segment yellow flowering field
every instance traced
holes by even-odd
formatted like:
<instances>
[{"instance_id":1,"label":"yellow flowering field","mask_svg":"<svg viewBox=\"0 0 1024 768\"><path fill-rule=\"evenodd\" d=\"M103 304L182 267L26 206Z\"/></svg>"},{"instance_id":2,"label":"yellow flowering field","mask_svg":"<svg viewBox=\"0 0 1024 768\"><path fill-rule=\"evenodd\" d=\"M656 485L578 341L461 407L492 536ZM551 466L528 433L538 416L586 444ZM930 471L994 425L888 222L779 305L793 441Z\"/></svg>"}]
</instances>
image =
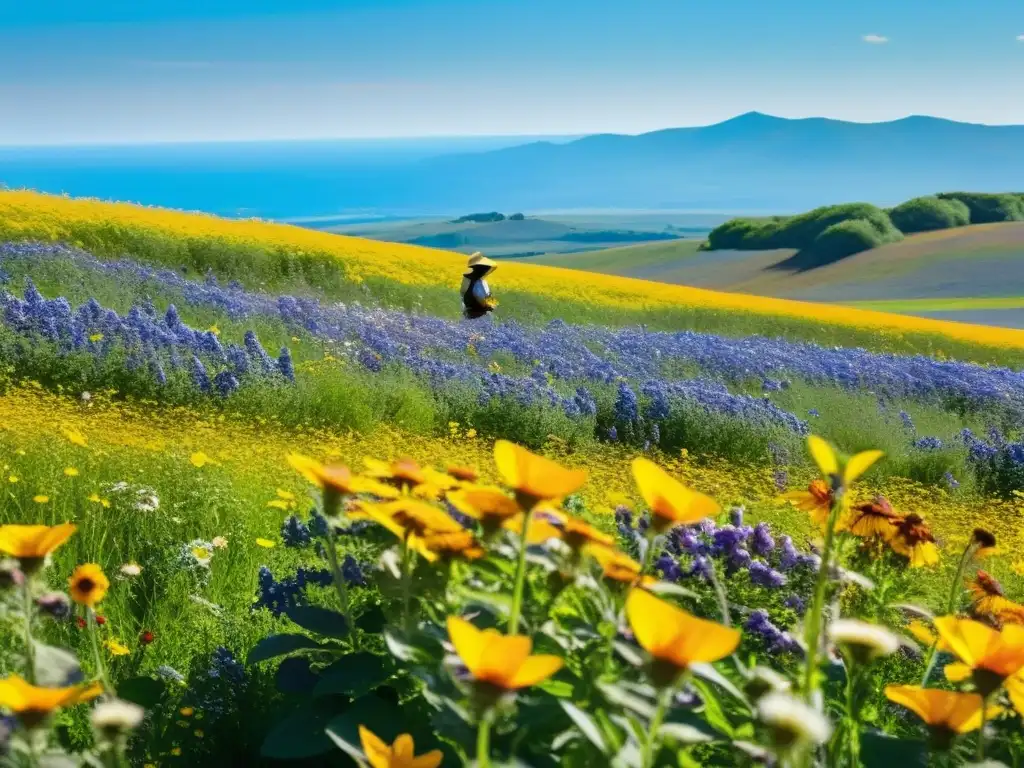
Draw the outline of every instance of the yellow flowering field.
<instances>
[{"instance_id":1,"label":"yellow flowering field","mask_svg":"<svg viewBox=\"0 0 1024 768\"><path fill-rule=\"evenodd\" d=\"M0 236L4 239L37 239L63 241L90 247L111 239L128 244L152 235L177 241L186 259L189 248L216 246L227 250L235 246L271 250L284 265L325 260L342 268L345 280L357 283L371 277L413 286L457 288L465 260L463 255L402 244L382 243L256 220L230 220L199 213L188 213L136 205L5 190L0 192ZM550 300L561 300L635 311L690 308L791 318L894 334L929 334L963 342L1017 349L1024 348L1024 331L950 322L837 306L728 293L548 267L508 263L501 266L500 283L503 290L519 291Z\"/></svg>"}]
</instances>

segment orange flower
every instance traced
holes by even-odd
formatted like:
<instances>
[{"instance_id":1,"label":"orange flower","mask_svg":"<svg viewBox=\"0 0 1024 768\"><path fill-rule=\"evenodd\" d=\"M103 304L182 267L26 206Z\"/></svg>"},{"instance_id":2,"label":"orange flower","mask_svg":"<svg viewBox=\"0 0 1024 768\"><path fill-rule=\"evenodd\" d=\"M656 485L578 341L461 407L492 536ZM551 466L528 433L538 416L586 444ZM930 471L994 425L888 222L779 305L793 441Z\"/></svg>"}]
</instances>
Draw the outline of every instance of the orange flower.
<instances>
[{"instance_id":1,"label":"orange flower","mask_svg":"<svg viewBox=\"0 0 1024 768\"><path fill-rule=\"evenodd\" d=\"M364 726L360 725L358 730L364 753L371 768L437 768L441 763L443 755L441 751L436 749L417 757L415 753L414 741L412 736L408 734L401 734L392 745L388 745Z\"/></svg>"},{"instance_id":2,"label":"orange flower","mask_svg":"<svg viewBox=\"0 0 1024 768\"><path fill-rule=\"evenodd\" d=\"M594 544L589 544L584 547L584 553L593 557L601 567L603 577L609 580L633 585L638 583L642 586L648 586L658 581L650 576L641 576L642 566L626 554L611 547Z\"/></svg>"},{"instance_id":3,"label":"orange flower","mask_svg":"<svg viewBox=\"0 0 1024 768\"><path fill-rule=\"evenodd\" d=\"M560 539L562 535L562 529L556 525L554 520L547 512L535 513L529 517L529 526L526 532L526 541L528 545L542 544L552 539ZM513 532L520 536L523 536L523 523L526 518L526 513L520 512L515 516L507 519L502 523L502 528Z\"/></svg>"},{"instance_id":4,"label":"orange flower","mask_svg":"<svg viewBox=\"0 0 1024 768\"><path fill-rule=\"evenodd\" d=\"M386 528L410 547L432 562L438 560L438 555L426 547L424 540L428 536L438 534L455 534L464 532L462 526L442 510L409 497L404 497L394 501L381 503L361 503L358 508L348 513L348 517L353 520L366 519L377 523Z\"/></svg>"},{"instance_id":5,"label":"orange flower","mask_svg":"<svg viewBox=\"0 0 1024 768\"><path fill-rule=\"evenodd\" d=\"M493 629L479 630L473 624L459 617L449 617L447 621L449 636L456 652L476 681L489 684L502 691L513 691L534 685L552 676L564 665L562 659L553 655L531 655L532 641L529 637L518 635L505 636Z\"/></svg>"},{"instance_id":6,"label":"orange flower","mask_svg":"<svg viewBox=\"0 0 1024 768\"><path fill-rule=\"evenodd\" d=\"M632 472L637 486L652 515L652 527L658 532L662 532L678 524L696 523L706 517L717 515L720 509L719 505L710 497L687 488L672 477L654 462L639 456L632 463Z\"/></svg>"},{"instance_id":7,"label":"orange flower","mask_svg":"<svg viewBox=\"0 0 1024 768\"><path fill-rule=\"evenodd\" d=\"M591 544L608 547L612 547L615 542L614 538L580 519L557 510L550 510L544 509L534 514L540 523L546 521L557 530L559 538L575 552L581 551L586 545Z\"/></svg>"},{"instance_id":8,"label":"orange flower","mask_svg":"<svg viewBox=\"0 0 1024 768\"><path fill-rule=\"evenodd\" d=\"M885 497L879 496L874 501L855 505L849 518L841 524L841 529L847 530L857 536L864 538L880 538L887 542L896 535L897 527L902 520L901 516L893 509L890 503Z\"/></svg>"},{"instance_id":9,"label":"orange flower","mask_svg":"<svg viewBox=\"0 0 1024 768\"><path fill-rule=\"evenodd\" d=\"M972 595L972 612L979 617L993 619L1000 623L1024 624L1024 605L1012 601L1007 599L1000 583L984 570L978 570L974 579L967 579L967 588Z\"/></svg>"},{"instance_id":10,"label":"orange flower","mask_svg":"<svg viewBox=\"0 0 1024 768\"><path fill-rule=\"evenodd\" d=\"M427 482L428 477L425 471L411 458L404 457L390 463L370 458L364 458L368 476L383 481L400 489L407 490Z\"/></svg>"},{"instance_id":11,"label":"orange flower","mask_svg":"<svg viewBox=\"0 0 1024 768\"><path fill-rule=\"evenodd\" d=\"M492 533L500 528L504 522L521 514L519 506L514 500L499 489L476 486L467 486L462 489L446 493L446 499L461 513L480 520L485 531ZM515 530L522 527L521 523Z\"/></svg>"},{"instance_id":12,"label":"orange flower","mask_svg":"<svg viewBox=\"0 0 1024 768\"><path fill-rule=\"evenodd\" d=\"M947 748L955 735L971 732L981 727L983 698L977 693L961 693L904 685L890 685L885 687L885 695L890 700L916 713L931 731L935 741ZM991 721L1005 710L997 705L990 704L985 708L986 720Z\"/></svg>"},{"instance_id":13,"label":"orange flower","mask_svg":"<svg viewBox=\"0 0 1024 768\"><path fill-rule=\"evenodd\" d=\"M921 620L915 619L908 624L907 630L912 635L923 645L929 648L934 645L938 651L951 652L948 644L939 637Z\"/></svg>"},{"instance_id":14,"label":"orange flower","mask_svg":"<svg viewBox=\"0 0 1024 768\"><path fill-rule=\"evenodd\" d=\"M453 465L447 466L447 473L452 477L461 482L470 483L474 483L479 479L479 475L476 469L470 467Z\"/></svg>"},{"instance_id":15,"label":"orange flower","mask_svg":"<svg viewBox=\"0 0 1024 768\"><path fill-rule=\"evenodd\" d=\"M368 494L383 498L394 498L400 494L393 488L373 480L354 475L348 467L341 465L326 466L308 457L295 453L287 455L289 464L305 478L325 491L343 495Z\"/></svg>"},{"instance_id":16,"label":"orange flower","mask_svg":"<svg viewBox=\"0 0 1024 768\"><path fill-rule=\"evenodd\" d=\"M39 725L56 709L90 700L102 694L103 688L98 682L61 688L38 687L30 684L16 674L0 681L0 706L13 712L26 728L32 728Z\"/></svg>"},{"instance_id":17,"label":"orange flower","mask_svg":"<svg viewBox=\"0 0 1024 768\"><path fill-rule=\"evenodd\" d=\"M910 567L918 567L934 565L939 561L939 553L931 530L920 516L913 512L904 516L897 525L895 533L888 543L893 551L908 558Z\"/></svg>"},{"instance_id":18,"label":"orange flower","mask_svg":"<svg viewBox=\"0 0 1024 768\"><path fill-rule=\"evenodd\" d=\"M109 588L109 581L99 565L92 563L77 566L69 580L70 593L73 600L78 603L89 607L93 607L102 600Z\"/></svg>"},{"instance_id":19,"label":"orange flower","mask_svg":"<svg viewBox=\"0 0 1024 768\"><path fill-rule=\"evenodd\" d=\"M582 470L570 470L547 458L535 454L520 446L505 440L499 440L495 442L494 455L497 468L505 484L515 491L522 507L529 511L541 500L560 499L576 491L586 482L587 472Z\"/></svg>"},{"instance_id":20,"label":"orange flower","mask_svg":"<svg viewBox=\"0 0 1024 768\"><path fill-rule=\"evenodd\" d=\"M945 675L950 681L957 682L971 678L980 694L986 697L1008 681L1007 689L1014 706L1019 712L1024 713L1024 667L1024 626L1013 624L1007 625L998 631L977 621L949 616L936 618L934 623L939 634L960 661L945 666Z\"/></svg>"},{"instance_id":21,"label":"orange flower","mask_svg":"<svg viewBox=\"0 0 1024 768\"><path fill-rule=\"evenodd\" d=\"M627 597L626 614L637 641L656 660L653 671L656 683L665 684L672 682L693 663L717 661L733 653L740 641L740 631L692 615L642 589L632 589Z\"/></svg>"},{"instance_id":22,"label":"orange flower","mask_svg":"<svg viewBox=\"0 0 1024 768\"><path fill-rule=\"evenodd\" d=\"M813 522L822 527L826 524L834 501L834 494L825 481L820 479L813 479L809 485L806 491L793 491L783 494L782 498L788 501L799 510L809 513Z\"/></svg>"},{"instance_id":23,"label":"orange flower","mask_svg":"<svg viewBox=\"0 0 1024 768\"><path fill-rule=\"evenodd\" d=\"M468 560L475 560L484 556L485 552L471 532L463 530L459 532L427 533L423 538L423 547L443 560L449 560L457 558L462 558Z\"/></svg>"},{"instance_id":24,"label":"orange flower","mask_svg":"<svg viewBox=\"0 0 1024 768\"><path fill-rule=\"evenodd\" d=\"M49 555L57 549L75 533L77 525L68 523L56 526L34 525L0 525L0 552L20 560L22 571L31 572L38 569Z\"/></svg>"}]
</instances>

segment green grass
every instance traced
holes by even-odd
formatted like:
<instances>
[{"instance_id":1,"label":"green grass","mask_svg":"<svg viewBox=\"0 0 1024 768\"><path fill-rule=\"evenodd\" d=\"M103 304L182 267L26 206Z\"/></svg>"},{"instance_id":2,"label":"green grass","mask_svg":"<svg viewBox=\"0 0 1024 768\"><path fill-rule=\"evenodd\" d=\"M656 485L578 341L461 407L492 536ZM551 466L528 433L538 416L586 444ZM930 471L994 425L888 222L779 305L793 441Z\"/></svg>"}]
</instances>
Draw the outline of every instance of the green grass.
<instances>
[{"instance_id":1,"label":"green grass","mask_svg":"<svg viewBox=\"0 0 1024 768\"><path fill-rule=\"evenodd\" d=\"M902 299L871 301L841 302L845 305L857 308L888 312L956 311L961 310L988 309L1013 309L1024 308L1024 297L991 297L989 298L947 298L925 299Z\"/></svg>"},{"instance_id":2,"label":"green grass","mask_svg":"<svg viewBox=\"0 0 1024 768\"><path fill-rule=\"evenodd\" d=\"M605 249L576 254L549 254L521 259L526 263L568 268L614 275L633 276L637 270L646 267L667 265L697 254L701 241L688 239L681 241L652 243Z\"/></svg>"}]
</instances>

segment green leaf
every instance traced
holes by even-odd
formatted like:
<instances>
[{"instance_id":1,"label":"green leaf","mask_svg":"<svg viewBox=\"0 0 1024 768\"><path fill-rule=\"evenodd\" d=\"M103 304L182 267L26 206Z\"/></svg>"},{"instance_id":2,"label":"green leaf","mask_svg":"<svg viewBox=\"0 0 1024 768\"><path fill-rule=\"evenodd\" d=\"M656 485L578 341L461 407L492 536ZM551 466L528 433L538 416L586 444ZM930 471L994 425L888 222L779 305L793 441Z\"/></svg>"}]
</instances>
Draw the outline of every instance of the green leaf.
<instances>
[{"instance_id":1,"label":"green leaf","mask_svg":"<svg viewBox=\"0 0 1024 768\"><path fill-rule=\"evenodd\" d=\"M314 697L341 694L357 697L369 692L389 679L394 671L394 665L391 660L368 652L358 652L341 657L324 670L312 693Z\"/></svg>"},{"instance_id":2,"label":"green leaf","mask_svg":"<svg viewBox=\"0 0 1024 768\"><path fill-rule=\"evenodd\" d=\"M428 654L422 649L408 642L398 635L390 631L385 631L383 634L389 652L398 660L404 662L412 662L428 658Z\"/></svg>"},{"instance_id":3,"label":"green leaf","mask_svg":"<svg viewBox=\"0 0 1024 768\"><path fill-rule=\"evenodd\" d=\"M688 745L693 744L714 741L714 737L698 727L687 723L679 722L670 722L662 725L659 730L660 734L668 737L682 744Z\"/></svg>"},{"instance_id":4,"label":"green leaf","mask_svg":"<svg viewBox=\"0 0 1024 768\"><path fill-rule=\"evenodd\" d=\"M663 581L659 581L644 588L655 594L696 599L700 599L698 594L679 585L671 582Z\"/></svg>"},{"instance_id":5,"label":"green leaf","mask_svg":"<svg viewBox=\"0 0 1024 768\"><path fill-rule=\"evenodd\" d=\"M599 683L598 687L609 703L638 714L645 718L650 719L654 714L656 708L654 703L629 691L619 684L605 684Z\"/></svg>"},{"instance_id":6,"label":"green leaf","mask_svg":"<svg viewBox=\"0 0 1024 768\"><path fill-rule=\"evenodd\" d=\"M690 665L690 671L697 676L714 684L730 694L735 698L749 707L746 696L729 680L723 676L720 672L711 665L706 663L695 663Z\"/></svg>"},{"instance_id":7,"label":"green leaf","mask_svg":"<svg viewBox=\"0 0 1024 768\"><path fill-rule=\"evenodd\" d=\"M536 685L538 689L542 690L555 697L563 699L572 697L575 689L572 683L568 681L550 678Z\"/></svg>"},{"instance_id":8,"label":"green leaf","mask_svg":"<svg viewBox=\"0 0 1024 768\"><path fill-rule=\"evenodd\" d=\"M691 679L692 685L696 688L704 702L703 715L707 724L730 739L734 738L735 732L714 692L706 682L695 678Z\"/></svg>"},{"instance_id":9,"label":"green leaf","mask_svg":"<svg viewBox=\"0 0 1024 768\"><path fill-rule=\"evenodd\" d=\"M360 739L358 730L360 725L367 728L384 741L390 744L402 733L408 732L401 710L396 705L373 694L368 694L357 699L341 714L331 719L325 727L325 736L331 744L341 747L342 743L350 745L360 745Z\"/></svg>"},{"instance_id":10,"label":"green leaf","mask_svg":"<svg viewBox=\"0 0 1024 768\"><path fill-rule=\"evenodd\" d=\"M565 711L582 734L596 747L606 756L609 752L608 746L597 723L585 712L581 710L571 703L566 701L561 701L560 704Z\"/></svg>"},{"instance_id":11,"label":"green leaf","mask_svg":"<svg viewBox=\"0 0 1024 768\"><path fill-rule=\"evenodd\" d=\"M247 664L251 665L300 650L306 650L317 649L321 647L320 643L306 636L297 634L281 634L267 637L257 643L249 653L247 659Z\"/></svg>"},{"instance_id":12,"label":"green leaf","mask_svg":"<svg viewBox=\"0 0 1024 768\"><path fill-rule=\"evenodd\" d=\"M167 689L164 681L145 676L137 676L121 682L117 687L117 693L120 698L138 705L146 709L151 709L159 703Z\"/></svg>"},{"instance_id":13,"label":"green leaf","mask_svg":"<svg viewBox=\"0 0 1024 768\"><path fill-rule=\"evenodd\" d=\"M314 757L331 751L334 746L333 741L326 736L325 729L335 713L310 707L304 707L285 718L270 730L262 745L260 753L263 757L279 759L298 759Z\"/></svg>"},{"instance_id":14,"label":"green leaf","mask_svg":"<svg viewBox=\"0 0 1024 768\"><path fill-rule=\"evenodd\" d=\"M355 623L362 630L370 634L380 634L387 624L387 619L380 605L375 605L358 617Z\"/></svg>"},{"instance_id":15,"label":"green leaf","mask_svg":"<svg viewBox=\"0 0 1024 768\"><path fill-rule=\"evenodd\" d=\"M315 633L336 638L346 637L349 632L348 623L344 615L337 611L317 606L297 606L285 611L288 618L301 627Z\"/></svg>"},{"instance_id":16,"label":"green leaf","mask_svg":"<svg viewBox=\"0 0 1024 768\"><path fill-rule=\"evenodd\" d=\"M312 692L319 680L319 676L311 671L308 658L296 656L284 659L279 665L275 675L275 680L277 688L281 693L297 695L306 695Z\"/></svg>"},{"instance_id":17,"label":"green leaf","mask_svg":"<svg viewBox=\"0 0 1024 768\"><path fill-rule=\"evenodd\" d=\"M927 765L927 744L921 740L898 739L875 730L868 730L861 733L861 760L866 768L885 768L898 765L902 768L914 768Z\"/></svg>"}]
</instances>

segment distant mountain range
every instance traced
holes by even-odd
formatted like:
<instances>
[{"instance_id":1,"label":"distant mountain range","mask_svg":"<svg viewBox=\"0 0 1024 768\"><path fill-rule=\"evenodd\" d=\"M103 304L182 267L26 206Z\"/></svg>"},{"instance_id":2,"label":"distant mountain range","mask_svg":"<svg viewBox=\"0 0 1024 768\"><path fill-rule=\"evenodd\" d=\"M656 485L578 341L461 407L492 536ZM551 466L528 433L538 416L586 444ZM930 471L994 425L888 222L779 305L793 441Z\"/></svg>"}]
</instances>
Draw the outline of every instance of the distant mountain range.
<instances>
[{"instance_id":1,"label":"distant mountain range","mask_svg":"<svg viewBox=\"0 0 1024 768\"><path fill-rule=\"evenodd\" d=\"M753 112L711 126L668 129L634 136L609 134L546 139L512 138L358 142L350 141L146 146L142 147L0 149L0 183L226 214L281 218L331 215L346 212L459 215L468 211L506 210L530 212L564 209L665 209L745 213L801 211L822 204L853 201L892 205L913 196L949 190L986 191L1024 191L1024 126L984 126L928 117L912 117L885 123L859 124L821 118L786 119Z\"/></svg>"},{"instance_id":2,"label":"distant mountain range","mask_svg":"<svg viewBox=\"0 0 1024 768\"><path fill-rule=\"evenodd\" d=\"M890 122L861 124L821 118L787 119L751 112L712 126L669 129L638 135L595 135L560 144L538 142L486 152L424 159L408 170L407 192L428 195L438 205L462 207L533 208L624 207L787 211L850 200L892 205L913 196L947 190L1006 191L1024 189L1024 126L987 126L916 116Z\"/></svg>"}]
</instances>

